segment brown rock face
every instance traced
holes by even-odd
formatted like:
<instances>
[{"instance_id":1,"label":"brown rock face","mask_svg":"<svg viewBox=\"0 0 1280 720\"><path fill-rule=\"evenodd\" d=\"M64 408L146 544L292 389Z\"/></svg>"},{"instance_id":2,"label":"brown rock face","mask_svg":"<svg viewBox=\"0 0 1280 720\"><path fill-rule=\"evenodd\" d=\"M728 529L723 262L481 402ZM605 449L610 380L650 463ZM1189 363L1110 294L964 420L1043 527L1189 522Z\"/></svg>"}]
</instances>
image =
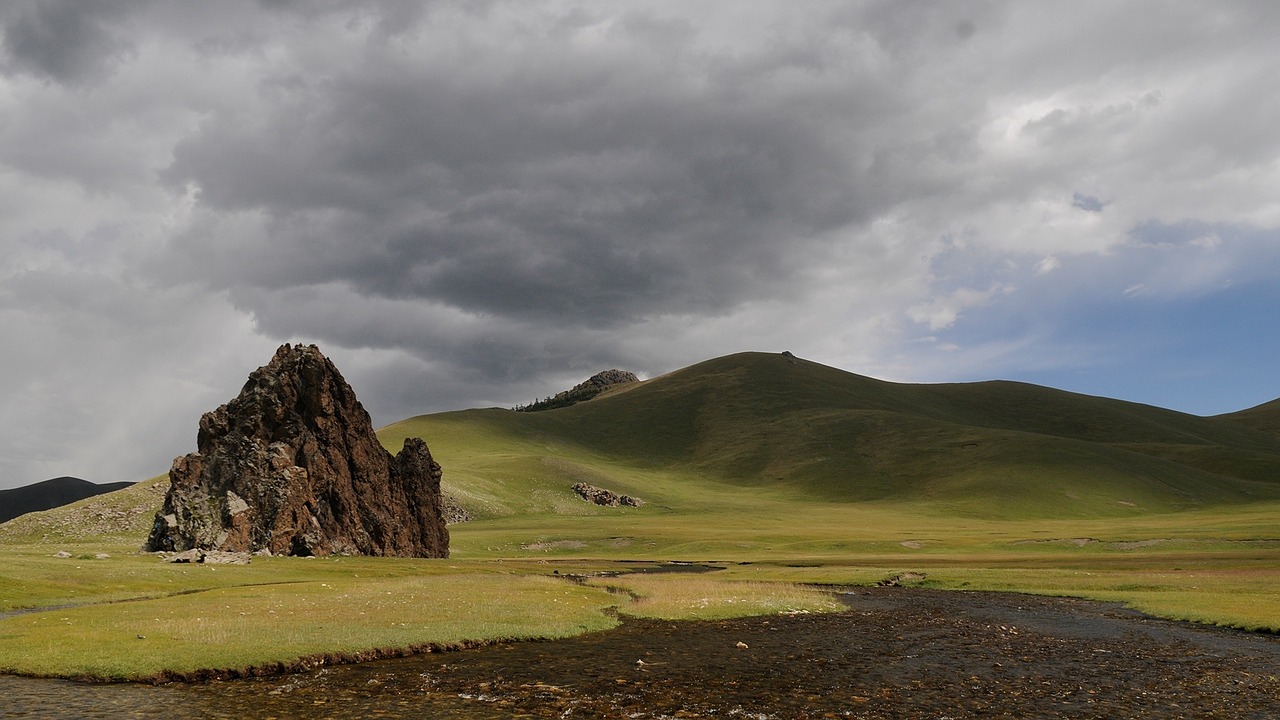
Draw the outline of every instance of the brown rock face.
<instances>
[{"instance_id":1,"label":"brown rock face","mask_svg":"<svg viewBox=\"0 0 1280 720\"><path fill-rule=\"evenodd\" d=\"M334 365L314 346L282 346L268 364L253 372L238 397L200 418L197 452L176 459L170 471L171 485L147 543L148 550L210 550L297 555L357 554L387 556L447 557L449 537L442 514L441 471L422 439L409 438L394 457L381 446L373 431L371 419Z\"/></svg>"}]
</instances>

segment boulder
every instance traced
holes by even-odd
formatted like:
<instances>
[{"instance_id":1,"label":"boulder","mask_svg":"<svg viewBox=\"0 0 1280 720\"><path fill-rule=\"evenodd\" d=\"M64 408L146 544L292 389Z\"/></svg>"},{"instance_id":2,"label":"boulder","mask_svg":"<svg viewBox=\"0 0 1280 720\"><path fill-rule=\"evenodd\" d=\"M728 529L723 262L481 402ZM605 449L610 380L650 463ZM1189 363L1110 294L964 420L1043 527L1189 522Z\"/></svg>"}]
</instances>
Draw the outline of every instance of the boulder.
<instances>
[{"instance_id":1,"label":"boulder","mask_svg":"<svg viewBox=\"0 0 1280 720\"><path fill-rule=\"evenodd\" d=\"M583 499L597 505L613 507L623 506L638 507L643 505L643 500L631 496L618 494L612 491L581 482L573 484L571 488Z\"/></svg>"},{"instance_id":2,"label":"boulder","mask_svg":"<svg viewBox=\"0 0 1280 720\"><path fill-rule=\"evenodd\" d=\"M170 471L170 487L146 544L148 551L198 550L299 556L351 554L387 556L447 557L449 536L442 513L441 470L420 438L408 438L394 457L378 442L369 416L335 366L317 347L285 344L266 365L253 372L237 398L201 417L197 439L198 451L176 459Z\"/></svg>"},{"instance_id":3,"label":"boulder","mask_svg":"<svg viewBox=\"0 0 1280 720\"><path fill-rule=\"evenodd\" d=\"M251 563L251 555L247 552L231 552L195 548L172 555L162 556L163 561L178 564L198 563L211 565L215 564L246 565Z\"/></svg>"}]
</instances>

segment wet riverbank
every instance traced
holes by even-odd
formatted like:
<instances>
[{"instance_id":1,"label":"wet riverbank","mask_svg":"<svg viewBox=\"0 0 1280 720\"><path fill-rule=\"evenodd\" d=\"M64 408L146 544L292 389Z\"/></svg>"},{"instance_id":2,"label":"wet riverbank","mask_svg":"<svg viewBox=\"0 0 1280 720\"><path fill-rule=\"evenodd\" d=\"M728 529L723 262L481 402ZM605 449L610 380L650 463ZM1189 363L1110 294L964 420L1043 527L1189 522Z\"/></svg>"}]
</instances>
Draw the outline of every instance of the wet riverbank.
<instances>
[{"instance_id":1,"label":"wet riverbank","mask_svg":"<svg viewBox=\"0 0 1280 720\"><path fill-rule=\"evenodd\" d=\"M539 717L644 718L695 717L808 718L1133 717L1280 718L1280 638L1151 619L1111 604L1007 594L946 592L897 588L861 588L843 596L850 610L838 614L774 616L711 622L628 621L615 630L554 642L502 644L476 649L315 670L282 677L157 687L0 678L0 718L171 718L482 718Z\"/></svg>"}]
</instances>

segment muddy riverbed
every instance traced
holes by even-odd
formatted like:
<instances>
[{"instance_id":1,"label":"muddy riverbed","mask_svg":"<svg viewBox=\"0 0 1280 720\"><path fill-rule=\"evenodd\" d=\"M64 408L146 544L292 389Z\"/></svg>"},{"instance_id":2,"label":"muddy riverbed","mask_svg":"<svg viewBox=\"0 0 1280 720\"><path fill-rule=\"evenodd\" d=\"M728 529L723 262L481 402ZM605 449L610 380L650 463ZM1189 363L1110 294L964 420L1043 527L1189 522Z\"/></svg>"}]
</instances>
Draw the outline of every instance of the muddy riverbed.
<instances>
[{"instance_id":1,"label":"muddy riverbed","mask_svg":"<svg viewBox=\"0 0 1280 720\"><path fill-rule=\"evenodd\" d=\"M523 643L331 668L276 678L172 686L96 685L0 677L0 718L448 718L665 718L688 717L793 718L1280 718L1280 638L1151 619L1111 604L1007 594L946 592L899 588L861 588L842 595L850 610L832 615L791 615L696 623L629 621L615 630L557 642Z\"/></svg>"}]
</instances>

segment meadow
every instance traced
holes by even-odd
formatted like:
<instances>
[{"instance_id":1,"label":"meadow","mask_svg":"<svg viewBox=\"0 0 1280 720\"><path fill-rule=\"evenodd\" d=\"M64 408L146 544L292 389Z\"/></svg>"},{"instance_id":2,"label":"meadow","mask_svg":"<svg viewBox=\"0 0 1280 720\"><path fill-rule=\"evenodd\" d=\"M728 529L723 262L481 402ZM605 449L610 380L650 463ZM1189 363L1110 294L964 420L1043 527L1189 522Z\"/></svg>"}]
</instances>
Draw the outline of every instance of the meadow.
<instances>
[{"instance_id":1,"label":"meadow","mask_svg":"<svg viewBox=\"0 0 1280 720\"><path fill-rule=\"evenodd\" d=\"M1072 521L1021 523L978 521L950 524L900 508L805 507L779 499L749 504L760 513L689 516L644 509L571 517L489 519L453 526L453 556L446 560L338 557L318 558L257 558L248 566L166 564L132 546L108 542L38 542L0 545L0 611L54 607L0 618L0 670L24 674L118 680L194 676L209 668L232 674L394 654L407 649L446 648L499 640L556 638L614 627L620 616L708 619L760 614L831 611L841 607L822 587L871 584L908 573L902 584L961 590L994 590L1083 597L1118 602L1158 616L1274 632L1280 630L1280 543L1266 532L1280 507L1150 517L1121 523ZM722 568L698 573L627 574L674 560ZM803 514L804 524L779 519L781 512Z\"/></svg>"},{"instance_id":2,"label":"meadow","mask_svg":"<svg viewBox=\"0 0 1280 720\"><path fill-rule=\"evenodd\" d=\"M421 416L385 427L379 437L395 450L407 435L424 436L445 471L445 488L471 512L473 521L453 526L449 560L375 558L256 558L248 566L174 565L138 551L166 486L162 476L121 491L0 525L0 672L113 680L197 676L206 669L230 675L510 639L548 639L607 629L629 616L692 619L838 610L829 588L887 581L952 590L989 590L1083 597L1118 602L1157 616L1280 633L1280 449L1272 407L1221 418L1197 418L1165 410L1009 383L962 386L896 386L776 355L752 354L727 358L612 391L581 405L539 413L489 409ZM643 498L640 508L591 506L569 489L578 481ZM705 572L633 573L676 562L708 566Z\"/></svg>"}]
</instances>

